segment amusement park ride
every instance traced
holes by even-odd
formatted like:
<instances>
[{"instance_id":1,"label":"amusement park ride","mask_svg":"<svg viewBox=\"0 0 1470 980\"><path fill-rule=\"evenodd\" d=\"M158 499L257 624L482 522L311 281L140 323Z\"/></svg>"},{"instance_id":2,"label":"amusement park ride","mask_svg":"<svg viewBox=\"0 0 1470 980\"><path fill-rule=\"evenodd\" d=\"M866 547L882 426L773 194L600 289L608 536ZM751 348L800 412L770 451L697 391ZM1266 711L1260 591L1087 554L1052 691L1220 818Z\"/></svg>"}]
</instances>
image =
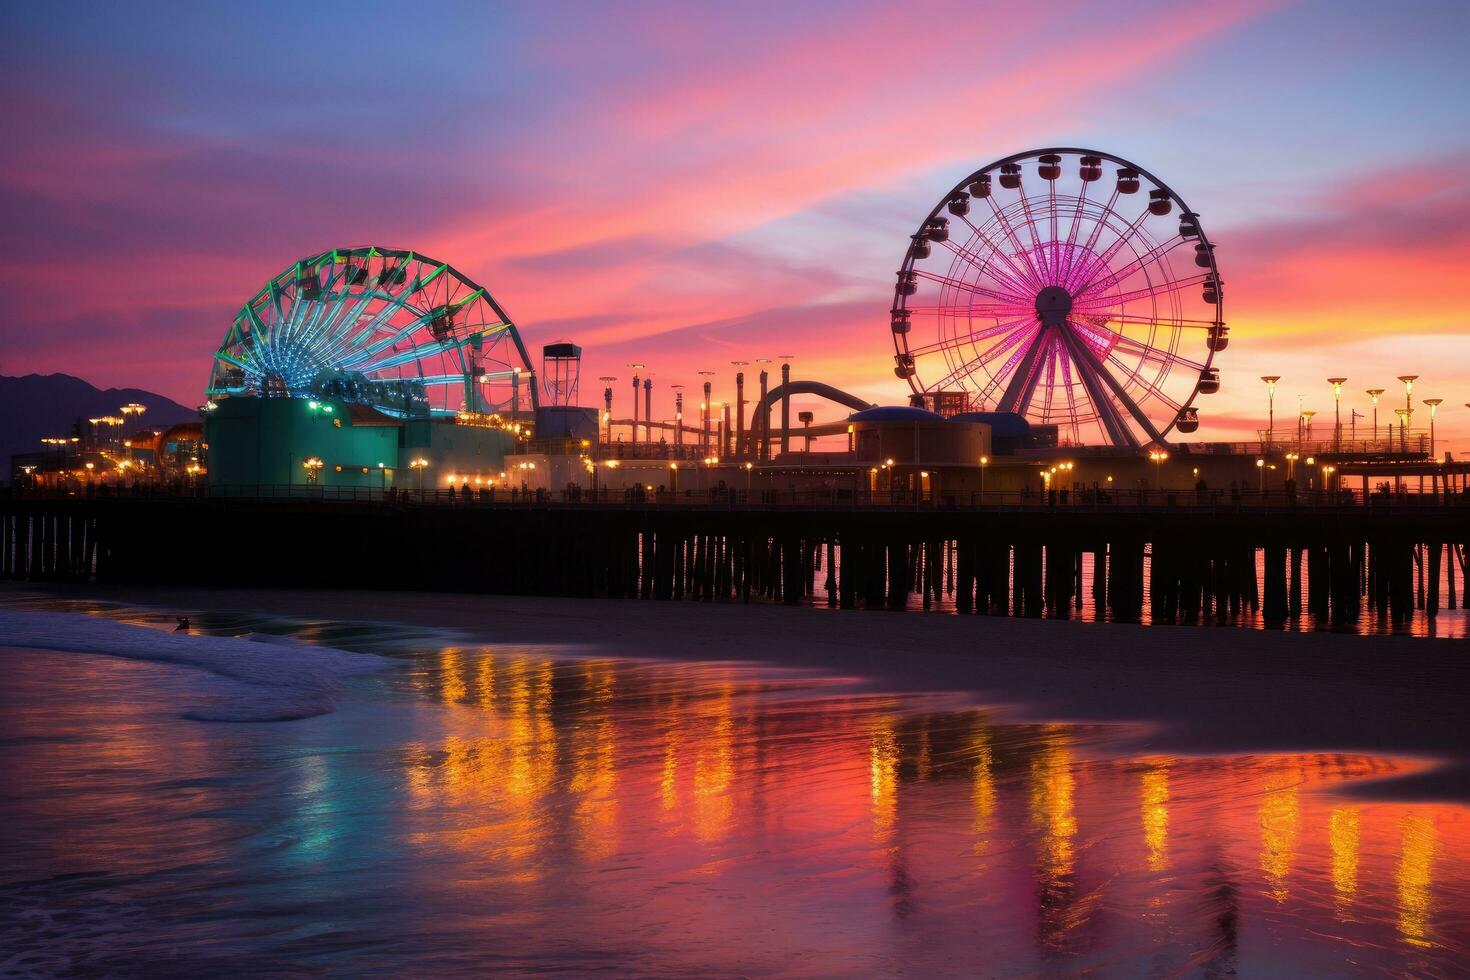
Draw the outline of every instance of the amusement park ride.
<instances>
[{"instance_id":1,"label":"amusement park ride","mask_svg":"<svg viewBox=\"0 0 1470 980\"><path fill-rule=\"evenodd\" d=\"M1276 444L1269 432L1259 444L1181 444L1201 426L1197 401L1221 387L1214 357L1228 347L1220 269L1198 213L1156 176L1122 157L1081 148L1045 148L1007 156L974 171L941 196L907 241L888 318L896 375L912 389L909 406L879 407L816 380L793 380L784 356L778 386L769 387L768 359L756 358L759 395L747 420L746 360L735 361L734 400L715 401L710 372L702 372L699 411L684 412L684 385L672 385L672 416L655 418L652 371L632 363L631 417L613 416L613 376L604 376L601 408L576 406L581 349L569 340L548 344L538 373L511 319L488 291L447 264L413 251L375 247L336 249L307 257L284 269L244 304L215 354L204 415L211 483L323 482L388 489L401 466L414 485L520 485L560 491L584 479L594 487L691 485L690 468L702 483L854 485L1026 491L1063 453L1088 458L1082 470L1059 470L1079 486L1163 487L1167 482L1268 486ZM792 395L822 398L840 411L827 421L800 411L797 431L790 428ZM845 452L813 452L812 438L846 441ZM1402 438L1398 456L1425 459Z\"/></svg>"},{"instance_id":2,"label":"amusement park ride","mask_svg":"<svg viewBox=\"0 0 1470 980\"><path fill-rule=\"evenodd\" d=\"M1064 442L1130 448L1166 444L1172 433L1190 434L1200 427L1195 400L1220 388L1213 356L1227 347L1220 272L1199 217L1177 193L1144 169L1122 158L1093 150L1054 147L1007 156L968 175L941 198L915 231L897 276L890 326L896 351L896 372L932 410L987 410L1024 416L1034 423L1057 426Z\"/></svg>"},{"instance_id":3,"label":"amusement park ride","mask_svg":"<svg viewBox=\"0 0 1470 980\"><path fill-rule=\"evenodd\" d=\"M214 366L207 392L208 397L249 396L342 397L395 416L513 413L536 407L538 397L529 358L514 324L486 289L471 281L448 264L409 250L370 247L332 250L302 259L275 276L240 309L214 356Z\"/></svg>"}]
</instances>

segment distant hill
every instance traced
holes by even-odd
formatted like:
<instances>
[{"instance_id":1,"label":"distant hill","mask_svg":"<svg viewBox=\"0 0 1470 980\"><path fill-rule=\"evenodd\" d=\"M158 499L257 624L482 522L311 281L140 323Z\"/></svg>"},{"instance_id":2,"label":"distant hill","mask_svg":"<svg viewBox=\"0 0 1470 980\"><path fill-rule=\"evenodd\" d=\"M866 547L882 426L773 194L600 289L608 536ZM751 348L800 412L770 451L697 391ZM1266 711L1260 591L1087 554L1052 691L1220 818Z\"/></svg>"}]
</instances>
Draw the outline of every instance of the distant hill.
<instances>
[{"instance_id":1,"label":"distant hill","mask_svg":"<svg viewBox=\"0 0 1470 980\"><path fill-rule=\"evenodd\" d=\"M9 481L10 457L18 453L40 451L42 437L72 435L72 425L80 419L86 428L86 419L106 415L118 415L121 405L135 403L147 406L141 425L161 426L197 420L198 412L158 394L135 388L99 389L81 379L63 374L40 375L32 374L18 377L0 375L0 460L5 468L0 471L0 480Z\"/></svg>"}]
</instances>

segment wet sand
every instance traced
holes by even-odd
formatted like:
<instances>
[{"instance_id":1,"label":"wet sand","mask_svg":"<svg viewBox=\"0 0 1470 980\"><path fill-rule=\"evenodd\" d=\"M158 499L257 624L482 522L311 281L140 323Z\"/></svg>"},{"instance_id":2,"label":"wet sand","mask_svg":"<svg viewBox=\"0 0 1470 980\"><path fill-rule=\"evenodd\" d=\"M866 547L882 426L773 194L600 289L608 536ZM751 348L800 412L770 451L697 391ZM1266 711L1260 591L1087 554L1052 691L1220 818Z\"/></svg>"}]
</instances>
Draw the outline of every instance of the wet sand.
<instances>
[{"instance_id":1,"label":"wet sand","mask_svg":"<svg viewBox=\"0 0 1470 980\"><path fill-rule=\"evenodd\" d=\"M1381 799L1470 800L1470 728L1463 720L1464 693L1470 689L1467 641L1319 633L1266 632L1227 627L1145 627L1060 621L734 604L341 591L164 589L44 587L48 596L129 603L185 613L192 609L236 610L335 621L376 621L465 630L486 643L588 644L618 655L699 660L760 661L857 677L888 691L956 691L984 704L1005 705L1027 720L1146 722L1154 726L1139 747L1180 754L1335 751L1432 758L1444 764L1409 777L1356 785L1349 791ZM6 586L9 597L41 589Z\"/></svg>"}]
</instances>

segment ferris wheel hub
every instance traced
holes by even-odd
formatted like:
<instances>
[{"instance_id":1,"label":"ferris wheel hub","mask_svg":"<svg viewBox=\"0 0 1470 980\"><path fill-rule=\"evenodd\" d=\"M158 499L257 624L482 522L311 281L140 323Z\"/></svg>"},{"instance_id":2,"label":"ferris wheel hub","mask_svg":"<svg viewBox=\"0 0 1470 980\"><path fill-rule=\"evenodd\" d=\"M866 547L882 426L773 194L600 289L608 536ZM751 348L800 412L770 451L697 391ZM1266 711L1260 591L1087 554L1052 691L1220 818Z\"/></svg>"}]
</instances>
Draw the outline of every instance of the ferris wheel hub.
<instances>
[{"instance_id":1,"label":"ferris wheel hub","mask_svg":"<svg viewBox=\"0 0 1470 980\"><path fill-rule=\"evenodd\" d=\"M1048 286L1038 292L1035 301L1036 316L1044 326L1063 326L1072 308L1073 299L1069 291L1060 286Z\"/></svg>"}]
</instances>

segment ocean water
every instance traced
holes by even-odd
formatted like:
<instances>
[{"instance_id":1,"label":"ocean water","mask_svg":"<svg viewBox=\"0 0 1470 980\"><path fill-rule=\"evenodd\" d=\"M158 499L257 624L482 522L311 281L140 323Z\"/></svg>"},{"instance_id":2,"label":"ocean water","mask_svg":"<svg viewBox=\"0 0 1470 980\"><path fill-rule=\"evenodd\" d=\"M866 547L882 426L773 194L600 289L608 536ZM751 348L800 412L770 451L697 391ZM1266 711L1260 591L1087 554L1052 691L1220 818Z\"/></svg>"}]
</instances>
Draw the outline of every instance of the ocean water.
<instances>
[{"instance_id":1,"label":"ocean water","mask_svg":"<svg viewBox=\"0 0 1470 980\"><path fill-rule=\"evenodd\" d=\"M173 617L127 608L50 602L55 639L31 622L28 642L65 648L0 653L0 975L460 975L494 970L655 975L1188 975L1459 974L1470 953L1470 813L1462 806L1371 802L1333 789L1426 764L1350 753L1187 757L1140 754L1139 731L1123 727L1021 724L953 697L883 694L839 677L729 663L616 660L587 649L485 646L463 635L389 626L191 614L196 636L165 636ZM261 704L294 703L302 675L318 679L332 696L291 721L202 721L243 693L255 718Z\"/></svg>"}]
</instances>

